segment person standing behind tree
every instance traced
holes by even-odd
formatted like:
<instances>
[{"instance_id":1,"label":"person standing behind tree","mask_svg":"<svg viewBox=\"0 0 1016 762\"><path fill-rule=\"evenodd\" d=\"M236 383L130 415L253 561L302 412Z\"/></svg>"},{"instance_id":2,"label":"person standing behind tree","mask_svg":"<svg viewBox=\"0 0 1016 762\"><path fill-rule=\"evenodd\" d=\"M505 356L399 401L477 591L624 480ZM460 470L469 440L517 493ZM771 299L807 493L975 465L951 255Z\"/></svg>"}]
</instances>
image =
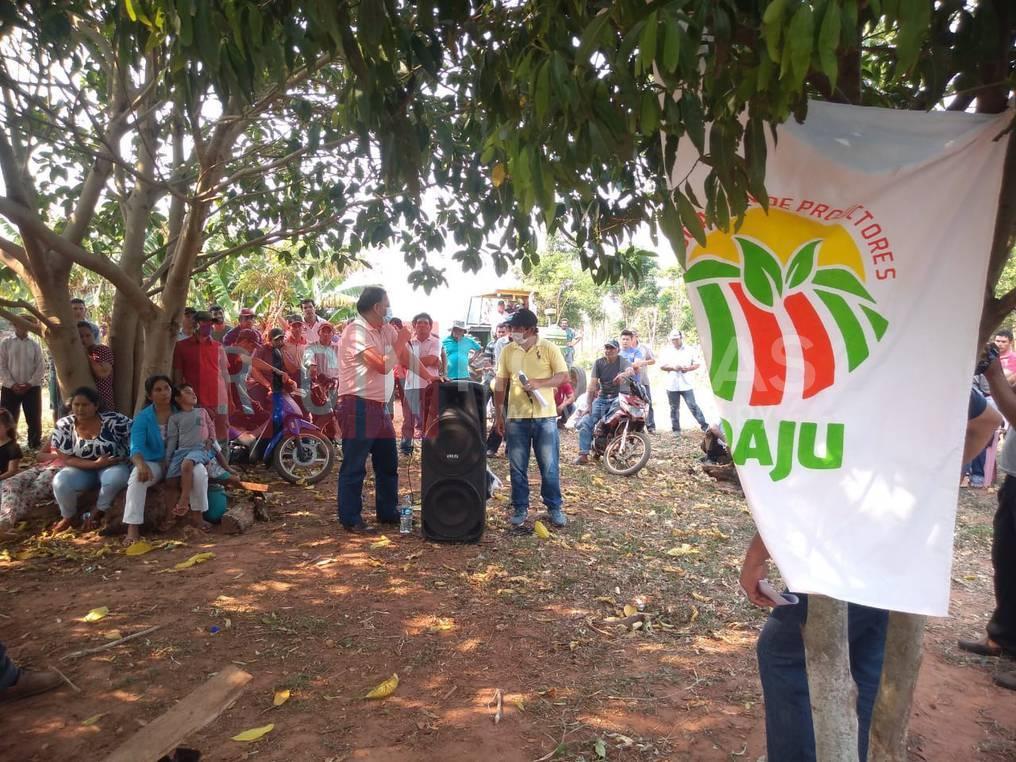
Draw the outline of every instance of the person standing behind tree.
<instances>
[{"instance_id":1,"label":"person standing behind tree","mask_svg":"<svg viewBox=\"0 0 1016 762\"><path fill-rule=\"evenodd\" d=\"M682 398L703 432L708 429L708 425L696 401L693 386L685 375L699 368L698 359L692 351L683 345L683 333L676 329L669 334L671 345L661 352L660 369L668 373L666 386L671 416L672 430L676 436L680 436L680 403Z\"/></svg>"},{"instance_id":2,"label":"person standing behind tree","mask_svg":"<svg viewBox=\"0 0 1016 762\"><path fill-rule=\"evenodd\" d=\"M375 477L375 505L377 520L382 523L398 523L398 457L393 423L385 407L394 387L393 369L400 361L429 382L434 375L407 352L410 335L407 328L398 333L388 322L392 316L389 299L383 288L370 286L363 290L357 302L358 316L345 328L340 342L339 359L340 366L338 416L342 439L343 458L338 479L338 519L347 532L366 533L374 531L362 518L362 491L368 455L372 460Z\"/></svg>"},{"instance_id":3,"label":"person standing behind tree","mask_svg":"<svg viewBox=\"0 0 1016 762\"><path fill-rule=\"evenodd\" d=\"M461 321L454 321L449 335L441 342L447 359L447 375L450 380L465 379L470 379L470 371L469 362L473 353L484 350L473 337L466 335L465 324Z\"/></svg>"},{"instance_id":4,"label":"person standing behind tree","mask_svg":"<svg viewBox=\"0 0 1016 762\"><path fill-rule=\"evenodd\" d=\"M28 336L28 324L35 322L33 317L22 316L21 320L14 323L15 336L4 339L0 344L0 406L10 412L16 429L21 410L24 410L27 427L27 444L30 449L39 449L41 442L41 385L45 377L45 364L42 351L38 343Z\"/></svg>"},{"instance_id":5,"label":"person standing behind tree","mask_svg":"<svg viewBox=\"0 0 1016 762\"><path fill-rule=\"evenodd\" d=\"M536 314L523 308L516 311L508 321L513 341L502 350L496 375L494 393L494 428L505 437L507 454L509 458L513 512L511 519L512 526L522 526L527 519L530 497L528 471L531 450L535 455L541 476L541 497L548 511L550 522L557 527L563 527L568 523L563 511L559 477L559 435L553 389L568 380L568 370L559 347L539 337ZM506 422L504 410L507 383L511 378L511 385Z\"/></svg>"},{"instance_id":6,"label":"person standing behind tree","mask_svg":"<svg viewBox=\"0 0 1016 762\"><path fill-rule=\"evenodd\" d=\"M114 356L111 349L105 345L96 343L91 325L86 321L80 321L77 326L80 340L86 353L99 398L99 411L111 411L115 410L113 373L114 365Z\"/></svg>"},{"instance_id":7,"label":"person standing behind tree","mask_svg":"<svg viewBox=\"0 0 1016 762\"><path fill-rule=\"evenodd\" d=\"M195 316L197 312L194 307L186 306L183 312L181 323L181 328L177 337L177 341L185 340L193 336L195 331Z\"/></svg>"},{"instance_id":8,"label":"person standing behind tree","mask_svg":"<svg viewBox=\"0 0 1016 762\"><path fill-rule=\"evenodd\" d=\"M69 412L64 403L64 399L58 384L55 364L50 356L49 391L50 404L54 423ZM99 343L100 337L100 330L97 324L89 320L87 308L83 299L75 297L69 302L76 325L81 322L86 322L92 330L95 344Z\"/></svg>"},{"instance_id":9,"label":"person standing behind tree","mask_svg":"<svg viewBox=\"0 0 1016 762\"><path fill-rule=\"evenodd\" d=\"M571 328L567 317L560 320L559 326L565 333L565 345L562 351L563 356L567 364L570 366L574 364L574 358L575 348L582 338L582 334Z\"/></svg>"}]
</instances>

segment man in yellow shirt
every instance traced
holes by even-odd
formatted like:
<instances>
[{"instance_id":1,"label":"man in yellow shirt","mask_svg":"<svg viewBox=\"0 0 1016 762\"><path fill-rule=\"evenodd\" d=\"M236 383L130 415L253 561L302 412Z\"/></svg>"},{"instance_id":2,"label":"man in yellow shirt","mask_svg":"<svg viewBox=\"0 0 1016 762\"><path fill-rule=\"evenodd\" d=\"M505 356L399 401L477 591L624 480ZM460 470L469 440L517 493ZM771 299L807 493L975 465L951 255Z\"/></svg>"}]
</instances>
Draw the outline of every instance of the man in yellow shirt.
<instances>
[{"instance_id":1,"label":"man in yellow shirt","mask_svg":"<svg viewBox=\"0 0 1016 762\"><path fill-rule=\"evenodd\" d=\"M514 512L510 522L515 526L522 526L526 521L529 505L528 471L530 450L534 452L541 475L541 497L548 511L550 521L554 526L564 527L567 522L563 509L559 478L559 437L553 389L568 380L567 366L558 347L539 337L536 314L527 309L519 309L507 320L513 341L504 347L499 358L494 388L495 404L494 429L505 436L507 454L510 466L512 504ZM511 382L506 423L504 411L505 392L509 378Z\"/></svg>"}]
</instances>

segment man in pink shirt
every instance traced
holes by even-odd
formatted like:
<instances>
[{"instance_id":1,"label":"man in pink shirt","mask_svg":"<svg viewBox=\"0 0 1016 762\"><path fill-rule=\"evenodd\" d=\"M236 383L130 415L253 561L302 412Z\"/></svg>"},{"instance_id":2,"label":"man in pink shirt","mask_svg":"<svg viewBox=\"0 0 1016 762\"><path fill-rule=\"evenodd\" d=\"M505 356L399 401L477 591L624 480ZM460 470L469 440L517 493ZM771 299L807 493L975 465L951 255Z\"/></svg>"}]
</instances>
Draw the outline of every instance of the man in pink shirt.
<instances>
[{"instance_id":1,"label":"man in pink shirt","mask_svg":"<svg viewBox=\"0 0 1016 762\"><path fill-rule=\"evenodd\" d=\"M994 338L994 342L999 351L999 361L1006 375L1016 374L1016 353L1012 352L1013 346L1013 334L1011 330L1004 328L997 330Z\"/></svg>"},{"instance_id":2,"label":"man in pink shirt","mask_svg":"<svg viewBox=\"0 0 1016 762\"><path fill-rule=\"evenodd\" d=\"M362 519L362 490L368 455L372 459L375 476L376 519L381 523L398 523L398 457L393 424L386 407L394 388L394 366L401 363L428 381L433 380L433 374L408 351L410 333L405 327L399 332L387 322L392 317L387 293L380 287L371 286L364 289L357 302L358 316L345 327L339 345L339 366L337 415L342 437L343 459L338 478L338 517L345 529L356 534L374 531Z\"/></svg>"},{"instance_id":3,"label":"man in pink shirt","mask_svg":"<svg viewBox=\"0 0 1016 762\"><path fill-rule=\"evenodd\" d=\"M418 438L425 434L428 422L426 416L429 398L428 391L433 381L425 380L422 376L407 369L403 387L403 416L402 437L400 449L403 455L412 455L414 435ZM441 340L432 333L433 323L429 313L421 313L412 318L413 336L409 343L409 352L436 377L441 371Z\"/></svg>"}]
</instances>

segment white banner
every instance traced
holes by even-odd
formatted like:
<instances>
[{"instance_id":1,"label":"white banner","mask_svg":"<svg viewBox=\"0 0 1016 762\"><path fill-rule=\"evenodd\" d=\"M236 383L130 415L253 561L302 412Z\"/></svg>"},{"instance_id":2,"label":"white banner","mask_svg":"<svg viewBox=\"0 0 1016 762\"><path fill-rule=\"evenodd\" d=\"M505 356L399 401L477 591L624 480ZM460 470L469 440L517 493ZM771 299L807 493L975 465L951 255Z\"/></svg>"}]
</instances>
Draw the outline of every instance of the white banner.
<instances>
[{"instance_id":1,"label":"white banner","mask_svg":"<svg viewBox=\"0 0 1016 762\"><path fill-rule=\"evenodd\" d=\"M708 231L706 246L689 243L686 280L723 425L756 525L790 589L892 610L932 615L948 614L952 542L967 409L977 333L1004 158L1005 140L994 140L1013 117L883 110L812 102L805 123L781 126L778 147L770 144L767 167L768 213L753 205L739 231Z\"/></svg>"}]
</instances>

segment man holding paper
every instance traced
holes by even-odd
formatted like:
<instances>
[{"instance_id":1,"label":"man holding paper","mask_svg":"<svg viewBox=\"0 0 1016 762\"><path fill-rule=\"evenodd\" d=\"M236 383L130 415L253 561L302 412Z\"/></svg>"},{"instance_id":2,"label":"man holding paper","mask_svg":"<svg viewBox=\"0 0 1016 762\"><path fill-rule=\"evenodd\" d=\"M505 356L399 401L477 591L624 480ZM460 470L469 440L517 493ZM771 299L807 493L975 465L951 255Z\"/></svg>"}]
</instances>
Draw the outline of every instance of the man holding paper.
<instances>
[{"instance_id":1,"label":"man holding paper","mask_svg":"<svg viewBox=\"0 0 1016 762\"><path fill-rule=\"evenodd\" d=\"M563 527L568 523L562 509L562 500L559 479L559 438L553 389L568 380L568 370L559 347L538 336L537 316L529 309L518 309L508 321L512 341L503 348L499 359L494 386L495 408L494 430L504 435L510 467L512 504L514 509L511 524L521 527L526 521L529 505L528 465L531 450L535 455L541 474L541 496L554 526ZM504 409L507 381L511 380L506 424Z\"/></svg>"}]
</instances>

